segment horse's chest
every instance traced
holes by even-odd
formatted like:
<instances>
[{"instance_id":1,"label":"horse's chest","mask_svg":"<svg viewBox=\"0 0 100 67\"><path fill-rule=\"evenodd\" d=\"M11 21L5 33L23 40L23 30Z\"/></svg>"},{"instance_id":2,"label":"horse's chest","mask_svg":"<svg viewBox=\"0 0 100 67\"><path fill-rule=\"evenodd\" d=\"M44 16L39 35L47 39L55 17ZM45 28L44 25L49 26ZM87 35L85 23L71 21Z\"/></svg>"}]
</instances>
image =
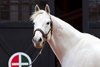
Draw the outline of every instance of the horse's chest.
<instances>
[{"instance_id":1,"label":"horse's chest","mask_svg":"<svg viewBox=\"0 0 100 67\"><path fill-rule=\"evenodd\" d=\"M79 67L79 65L82 61L80 60L82 60L82 56L77 54L78 53L74 54L76 53L71 53L73 54L70 54L64 58L62 63L62 67L77 67L78 66ZM82 66L81 65L81 67L82 67Z\"/></svg>"}]
</instances>

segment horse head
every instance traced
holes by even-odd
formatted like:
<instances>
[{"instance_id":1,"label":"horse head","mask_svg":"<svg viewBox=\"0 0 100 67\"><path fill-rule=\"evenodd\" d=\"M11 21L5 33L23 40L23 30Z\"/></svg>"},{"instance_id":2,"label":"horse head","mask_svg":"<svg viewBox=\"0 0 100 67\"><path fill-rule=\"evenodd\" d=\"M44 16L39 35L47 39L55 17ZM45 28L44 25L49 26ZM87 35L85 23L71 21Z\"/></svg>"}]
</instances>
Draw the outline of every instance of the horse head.
<instances>
[{"instance_id":1,"label":"horse head","mask_svg":"<svg viewBox=\"0 0 100 67\"><path fill-rule=\"evenodd\" d=\"M35 11L31 17L31 21L32 21L34 25L33 36L32 42L33 42L35 47L38 48L42 48L47 40L51 38L50 37L52 29L52 21L50 15L50 9L48 5L45 6L45 10L41 10L37 4L35 7Z\"/></svg>"}]
</instances>

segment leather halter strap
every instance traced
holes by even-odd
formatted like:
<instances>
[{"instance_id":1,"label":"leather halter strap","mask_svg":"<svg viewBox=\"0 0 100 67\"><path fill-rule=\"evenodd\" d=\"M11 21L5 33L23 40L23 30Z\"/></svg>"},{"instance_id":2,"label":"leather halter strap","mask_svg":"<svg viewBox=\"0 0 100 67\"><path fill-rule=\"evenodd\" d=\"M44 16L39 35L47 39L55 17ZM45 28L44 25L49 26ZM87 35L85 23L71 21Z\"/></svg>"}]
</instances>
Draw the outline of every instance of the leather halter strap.
<instances>
[{"instance_id":1,"label":"leather halter strap","mask_svg":"<svg viewBox=\"0 0 100 67\"><path fill-rule=\"evenodd\" d=\"M35 30L33 34L34 36L36 31L40 31L41 32L43 37L47 39L47 34L43 34L45 33L40 29L39 28Z\"/></svg>"},{"instance_id":2,"label":"leather halter strap","mask_svg":"<svg viewBox=\"0 0 100 67\"><path fill-rule=\"evenodd\" d=\"M47 37L50 31L51 31L51 36L52 34L52 29L53 25L52 24L52 19L50 23L51 28L49 29L48 33L45 34L40 28L36 29L33 33L33 37L34 36L36 31L40 31L42 34L43 38L47 40ZM50 18L51 20L51 17Z\"/></svg>"}]
</instances>

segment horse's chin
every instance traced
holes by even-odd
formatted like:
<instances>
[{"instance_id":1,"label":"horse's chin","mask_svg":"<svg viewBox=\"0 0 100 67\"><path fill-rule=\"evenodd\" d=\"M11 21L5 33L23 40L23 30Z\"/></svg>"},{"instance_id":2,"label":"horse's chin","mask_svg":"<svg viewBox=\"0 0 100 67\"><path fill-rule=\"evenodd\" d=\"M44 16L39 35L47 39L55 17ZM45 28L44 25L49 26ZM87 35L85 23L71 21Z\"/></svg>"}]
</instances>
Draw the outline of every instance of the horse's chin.
<instances>
[{"instance_id":1,"label":"horse's chin","mask_svg":"<svg viewBox=\"0 0 100 67\"><path fill-rule=\"evenodd\" d=\"M42 48L43 48L43 46L39 44L35 44L37 45L34 45L34 47L39 49Z\"/></svg>"},{"instance_id":2,"label":"horse's chin","mask_svg":"<svg viewBox=\"0 0 100 67\"><path fill-rule=\"evenodd\" d=\"M43 48L43 43L38 43L32 42L34 43L34 47L39 49L42 48Z\"/></svg>"}]
</instances>

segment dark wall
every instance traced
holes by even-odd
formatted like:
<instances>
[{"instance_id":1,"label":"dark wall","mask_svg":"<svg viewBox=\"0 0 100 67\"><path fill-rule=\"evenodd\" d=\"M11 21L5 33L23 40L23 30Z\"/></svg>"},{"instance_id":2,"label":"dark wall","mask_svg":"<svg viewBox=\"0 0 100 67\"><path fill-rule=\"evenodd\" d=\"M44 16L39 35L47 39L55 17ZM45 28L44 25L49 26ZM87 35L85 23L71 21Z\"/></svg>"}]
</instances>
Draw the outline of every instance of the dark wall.
<instances>
[{"instance_id":1,"label":"dark wall","mask_svg":"<svg viewBox=\"0 0 100 67\"><path fill-rule=\"evenodd\" d=\"M17 52L23 52L28 54L31 58L31 60L33 60L39 51L39 49L34 48L32 41L33 31L32 24L28 23L19 23L21 24L17 23L14 23L10 24L6 23L6 24L0 24L1 28L0 26L0 67L8 67L8 61L11 55ZM52 51L48 45L47 43L44 48L42 53L36 61L37 62L34 62L32 67L41 67L39 66L44 67L55 67L55 57ZM3 27L1 26L6 26L7 25L7 27Z\"/></svg>"}]
</instances>

